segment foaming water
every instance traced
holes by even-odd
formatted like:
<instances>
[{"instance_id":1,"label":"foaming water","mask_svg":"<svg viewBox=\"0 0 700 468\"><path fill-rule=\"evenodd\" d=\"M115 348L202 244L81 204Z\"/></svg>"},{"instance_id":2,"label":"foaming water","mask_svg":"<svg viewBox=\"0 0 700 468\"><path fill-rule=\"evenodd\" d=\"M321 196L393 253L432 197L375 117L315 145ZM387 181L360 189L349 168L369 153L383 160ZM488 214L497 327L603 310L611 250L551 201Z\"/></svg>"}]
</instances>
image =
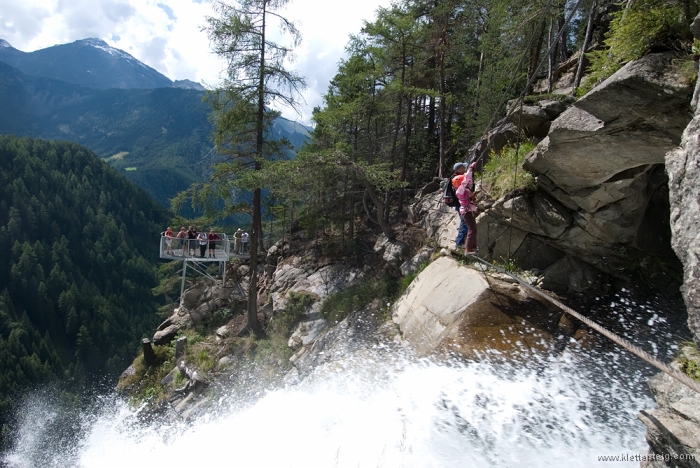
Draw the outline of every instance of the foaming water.
<instances>
[{"instance_id":1,"label":"foaming water","mask_svg":"<svg viewBox=\"0 0 700 468\"><path fill-rule=\"evenodd\" d=\"M3 463L18 468L38 466L119 467L217 467L221 466L252 467L576 467L607 466L597 457L647 452L643 426L636 418L637 411L654 405L646 390L646 379L655 372L633 356L602 341L589 350L575 345L564 351L518 363L459 362L417 359L388 347L361 348L320 367L297 385L265 392L254 402L243 402L225 391L199 419L185 423L144 422L135 408L116 396L103 396L93 409L71 417L69 430L78 436L60 438L59 411L45 398L36 398L26 405L13 451L4 456ZM650 341L666 343L672 327L656 307L634 307L634 317L610 315L622 332L643 346ZM673 345L651 350L664 360L673 353ZM638 462L615 462L616 466L638 466ZM640 335L640 324L648 329Z\"/></svg>"},{"instance_id":2,"label":"foaming water","mask_svg":"<svg viewBox=\"0 0 700 468\"><path fill-rule=\"evenodd\" d=\"M70 448L41 443L45 435L41 419L47 410L38 406L28 411L36 416L25 421L17 448L4 459L10 466L29 467L40 461L43 466L119 467L164 466L172 467L213 466L349 467L550 466L594 466L599 455L645 452L643 428L636 420L635 413L652 402L645 396L638 396L633 389L613 384L602 390L584 374L578 356L566 354L539 371L506 365L440 363L402 359L388 364L379 359L363 359L337 370L318 373L296 386L269 392L248 408L233 410L232 397L222 399L217 407L190 424L139 423L137 411L116 397L94 414L81 416L82 434L78 443ZM597 411L592 402L599 398L606 401L605 411Z\"/></svg>"}]
</instances>

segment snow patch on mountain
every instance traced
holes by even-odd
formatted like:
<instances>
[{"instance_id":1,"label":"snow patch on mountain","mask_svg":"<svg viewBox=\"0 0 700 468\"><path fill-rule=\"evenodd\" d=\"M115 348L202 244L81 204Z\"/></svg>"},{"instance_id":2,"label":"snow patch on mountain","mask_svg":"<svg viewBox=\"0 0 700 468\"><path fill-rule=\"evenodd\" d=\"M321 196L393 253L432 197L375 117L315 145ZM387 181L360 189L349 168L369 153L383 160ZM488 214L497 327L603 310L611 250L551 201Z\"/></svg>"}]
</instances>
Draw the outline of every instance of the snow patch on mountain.
<instances>
[{"instance_id":1,"label":"snow patch on mountain","mask_svg":"<svg viewBox=\"0 0 700 468\"><path fill-rule=\"evenodd\" d=\"M85 44L86 45L103 51L108 53L113 56L124 59L129 61L134 62L145 68L149 68L147 65L137 59L126 52L122 50L109 46L106 42L98 38L87 38L87 39L76 41L76 42Z\"/></svg>"}]
</instances>

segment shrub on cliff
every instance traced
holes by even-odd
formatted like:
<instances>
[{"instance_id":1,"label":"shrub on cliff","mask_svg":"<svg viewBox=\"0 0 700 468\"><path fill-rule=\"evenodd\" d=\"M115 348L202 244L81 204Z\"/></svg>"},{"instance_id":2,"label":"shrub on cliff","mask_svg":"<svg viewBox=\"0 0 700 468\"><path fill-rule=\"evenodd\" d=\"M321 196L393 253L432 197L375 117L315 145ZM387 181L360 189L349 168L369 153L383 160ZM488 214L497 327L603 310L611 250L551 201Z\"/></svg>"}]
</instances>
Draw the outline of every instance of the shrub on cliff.
<instances>
[{"instance_id":1,"label":"shrub on cliff","mask_svg":"<svg viewBox=\"0 0 700 468\"><path fill-rule=\"evenodd\" d=\"M534 176L522 168L526 155L534 149L535 145L529 141L525 141L521 143L516 155L516 147L512 146L503 148L499 154L492 151L481 175L476 178L482 182L482 191L494 200L499 198L511 191L522 189L530 190L535 188L535 183Z\"/></svg>"},{"instance_id":2,"label":"shrub on cliff","mask_svg":"<svg viewBox=\"0 0 700 468\"><path fill-rule=\"evenodd\" d=\"M613 74L626 63L639 58L652 51L659 50L675 50L688 54L692 45L692 36L689 27L693 17L698 11L698 1L639 0L635 2L629 2L626 7L612 14L609 31L605 35L604 48L586 54L591 61L590 72L584 85L578 90L578 94L582 95L589 91L597 84Z\"/></svg>"}]
</instances>

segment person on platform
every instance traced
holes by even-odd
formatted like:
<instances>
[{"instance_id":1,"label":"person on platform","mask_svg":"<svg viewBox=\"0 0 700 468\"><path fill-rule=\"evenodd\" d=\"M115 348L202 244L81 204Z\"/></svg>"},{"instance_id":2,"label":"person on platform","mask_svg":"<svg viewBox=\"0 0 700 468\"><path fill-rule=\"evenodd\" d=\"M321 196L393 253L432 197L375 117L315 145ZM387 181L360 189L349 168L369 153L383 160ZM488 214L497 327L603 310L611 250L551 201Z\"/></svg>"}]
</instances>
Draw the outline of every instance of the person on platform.
<instances>
[{"instance_id":1,"label":"person on platform","mask_svg":"<svg viewBox=\"0 0 700 468\"><path fill-rule=\"evenodd\" d=\"M174 235L172 229L169 225L163 235L165 237L166 251L166 255L174 255L174 253L172 249L172 243Z\"/></svg>"},{"instance_id":2,"label":"person on platform","mask_svg":"<svg viewBox=\"0 0 700 468\"><path fill-rule=\"evenodd\" d=\"M217 240L221 240L221 237L216 234L213 229L211 229L208 235L209 247L208 257L212 258L210 257L216 258L215 252L216 246L216 242Z\"/></svg>"},{"instance_id":3,"label":"person on platform","mask_svg":"<svg viewBox=\"0 0 700 468\"><path fill-rule=\"evenodd\" d=\"M234 234L234 253L236 254L240 254L241 252L241 242L243 230L239 228Z\"/></svg>"},{"instance_id":4,"label":"person on platform","mask_svg":"<svg viewBox=\"0 0 700 468\"><path fill-rule=\"evenodd\" d=\"M207 234L203 231L198 232L197 240L199 245L200 251L200 258L204 258L208 242L208 238Z\"/></svg>"},{"instance_id":5,"label":"person on platform","mask_svg":"<svg viewBox=\"0 0 700 468\"><path fill-rule=\"evenodd\" d=\"M189 226L189 228L187 232L188 242L188 255L193 257L196 251L196 243L197 233L196 229L192 226Z\"/></svg>"},{"instance_id":6,"label":"person on platform","mask_svg":"<svg viewBox=\"0 0 700 468\"><path fill-rule=\"evenodd\" d=\"M248 252L249 234L245 231L244 231L241 236L242 248L242 252L243 254L247 254Z\"/></svg>"},{"instance_id":7,"label":"person on platform","mask_svg":"<svg viewBox=\"0 0 700 468\"><path fill-rule=\"evenodd\" d=\"M180 228L182 229L178 232L177 237L178 241L179 240L181 248L181 256L185 257L185 253L187 246L188 241L187 238L187 233L184 226Z\"/></svg>"}]
</instances>

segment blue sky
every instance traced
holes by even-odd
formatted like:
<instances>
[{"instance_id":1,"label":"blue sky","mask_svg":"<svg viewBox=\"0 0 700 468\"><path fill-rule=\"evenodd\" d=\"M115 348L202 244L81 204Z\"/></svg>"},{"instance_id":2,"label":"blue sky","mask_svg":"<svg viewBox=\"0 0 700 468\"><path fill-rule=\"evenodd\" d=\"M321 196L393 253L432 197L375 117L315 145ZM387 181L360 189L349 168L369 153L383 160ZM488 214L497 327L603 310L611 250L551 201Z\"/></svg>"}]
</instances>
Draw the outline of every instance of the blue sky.
<instances>
[{"instance_id":1,"label":"blue sky","mask_svg":"<svg viewBox=\"0 0 700 468\"><path fill-rule=\"evenodd\" d=\"M13 47L26 52L90 37L100 38L112 46L122 49L172 79L190 79L213 87L220 81L223 64L211 53L206 35L201 29L205 24L205 17L212 14L211 2L207 0L4 0L0 13L0 38L7 40ZM321 97L335 73L349 36L359 32L363 19L372 20L378 6L390 7L390 0L292 0L281 14L297 23L302 33L302 45L296 50L296 60L291 66L306 79L309 87L304 96L306 103L301 117L289 110L281 109L285 117L308 124L313 107L322 103Z\"/></svg>"}]
</instances>

